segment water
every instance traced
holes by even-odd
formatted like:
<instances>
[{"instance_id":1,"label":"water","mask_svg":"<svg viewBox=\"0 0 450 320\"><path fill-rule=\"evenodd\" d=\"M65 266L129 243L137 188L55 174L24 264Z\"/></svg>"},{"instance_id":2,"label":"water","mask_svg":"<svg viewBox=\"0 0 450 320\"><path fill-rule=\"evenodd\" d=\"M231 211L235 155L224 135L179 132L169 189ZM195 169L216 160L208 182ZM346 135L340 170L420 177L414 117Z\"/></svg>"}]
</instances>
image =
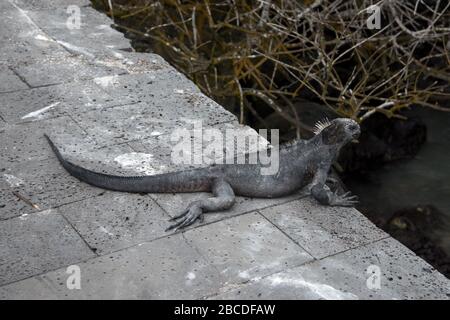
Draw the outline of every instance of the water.
<instances>
[{"instance_id":1,"label":"water","mask_svg":"<svg viewBox=\"0 0 450 320\"><path fill-rule=\"evenodd\" d=\"M370 208L370 216L382 220L386 220L396 211L403 208L431 204L442 212L443 218L448 224L443 224L439 230L435 230L445 251L450 256L450 125L450 113L435 111L430 109L418 108L409 114L421 117L427 126L428 135L427 140L414 159L394 162L367 174L364 181L354 179L346 182L349 188L360 197L362 211L366 208Z\"/></svg>"}]
</instances>

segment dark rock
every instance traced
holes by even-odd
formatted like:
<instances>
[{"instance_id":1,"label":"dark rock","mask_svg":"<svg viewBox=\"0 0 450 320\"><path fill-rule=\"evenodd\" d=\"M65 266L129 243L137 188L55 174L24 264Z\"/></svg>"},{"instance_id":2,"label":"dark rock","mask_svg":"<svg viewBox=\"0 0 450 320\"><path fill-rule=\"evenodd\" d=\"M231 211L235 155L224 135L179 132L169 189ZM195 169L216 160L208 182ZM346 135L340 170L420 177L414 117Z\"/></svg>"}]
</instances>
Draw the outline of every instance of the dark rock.
<instances>
[{"instance_id":1,"label":"dark rock","mask_svg":"<svg viewBox=\"0 0 450 320\"><path fill-rule=\"evenodd\" d=\"M424 123L420 118L412 117L405 120L396 118L390 119L383 115L375 114L362 123L361 128L362 132L358 144L350 144L344 148L338 161L346 173L364 172L378 168L387 163L397 160L411 158L417 154L421 146L425 143L427 135L426 127Z\"/></svg>"}]
</instances>

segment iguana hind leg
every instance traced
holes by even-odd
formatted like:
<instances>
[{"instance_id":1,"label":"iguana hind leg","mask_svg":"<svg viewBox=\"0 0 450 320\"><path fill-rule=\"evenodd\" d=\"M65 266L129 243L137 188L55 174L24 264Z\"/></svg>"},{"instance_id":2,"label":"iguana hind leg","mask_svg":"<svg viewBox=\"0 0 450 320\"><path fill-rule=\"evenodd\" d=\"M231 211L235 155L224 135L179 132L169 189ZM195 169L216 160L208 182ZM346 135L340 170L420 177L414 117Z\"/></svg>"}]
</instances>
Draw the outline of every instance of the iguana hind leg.
<instances>
[{"instance_id":1,"label":"iguana hind leg","mask_svg":"<svg viewBox=\"0 0 450 320\"><path fill-rule=\"evenodd\" d=\"M222 179L217 179L213 181L212 190L214 197L206 199L195 201L189 204L187 208L180 215L173 217L170 221L180 220L167 227L166 231L174 229L174 231L184 228L194 223L197 219L201 221L203 220L203 214L207 212L211 212L225 210L231 208L235 202L235 195L233 190L229 183Z\"/></svg>"}]
</instances>

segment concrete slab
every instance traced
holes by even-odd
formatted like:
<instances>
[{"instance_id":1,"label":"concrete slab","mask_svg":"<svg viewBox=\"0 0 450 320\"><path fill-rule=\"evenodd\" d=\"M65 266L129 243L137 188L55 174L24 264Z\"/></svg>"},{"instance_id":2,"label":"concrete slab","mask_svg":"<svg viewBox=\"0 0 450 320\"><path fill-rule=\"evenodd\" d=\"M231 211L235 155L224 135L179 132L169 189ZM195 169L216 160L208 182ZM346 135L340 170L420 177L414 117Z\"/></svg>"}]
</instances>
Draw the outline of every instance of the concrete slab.
<instances>
[{"instance_id":1,"label":"concrete slab","mask_svg":"<svg viewBox=\"0 0 450 320\"><path fill-rule=\"evenodd\" d=\"M308 253L298 246L258 213L251 213L187 231L184 234L187 240L211 265L215 266L227 280L225 286L236 283L244 282L255 277L260 277L291 267L300 265L313 259Z\"/></svg>"},{"instance_id":2,"label":"concrete slab","mask_svg":"<svg viewBox=\"0 0 450 320\"><path fill-rule=\"evenodd\" d=\"M353 208L346 208L323 206L320 205L313 199L309 197L261 210L261 213L276 225L284 232L316 258L320 259L337 253L382 239L389 236Z\"/></svg>"},{"instance_id":3,"label":"concrete slab","mask_svg":"<svg viewBox=\"0 0 450 320\"><path fill-rule=\"evenodd\" d=\"M169 69L174 68L166 61L160 56L155 54L149 53L145 53L127 52L120 50L116 50L113 55L115 59L121 60L126 66L129 74L136 74L148 72L153 72L158 70Z\"/></svg>"},{"instance_id":4,"label":"concrete slab","mask_svg":"<svg viewBox=\"0 0 450 320\"><path fill-rule=\"evenodd\" d=\"M236 121L236 117L211 99L202 94L197 86L172 67L166 67L164 64L162 69L156 68L150 72L143 74L126 75L119 77L106 77L103 79L96 79L97 84L101 86L111 95L115 97L120 97L125 96L132 97L137 102L145 102L156 107L159 111L157 115L160 113L167 117L168 116L180 114L181 112L192 111L197 116L190 118L198 120L204 119L204 125L210 125L232 121ZM208 115L212 113L215 116ZM182 115L184 118L188 115Z\"/></svg>"},{"instance_id":5,"label":"concrete slab","mask_svg":"<svg viewBox=\"0 0 450 320\"><path fill-rule=\"evenodd\" d=\"M171 133L176 129L189 129L194 127L193 120L201 120L204 126L210 126L226 120L234 120L234 116L222 110L210 109L206 107L200 112L194 108L180 108L179 106L182 101L175 97L168 97L163 100L159 98L131 105L117 107L80 114L73 115L78 124L86 130L90 136L94 138L99 145L106 145L136 140L140 140L151 137L156 132L163 134ZM131 95L125 95L128 97L135 97Z\"/></svg>"},{"instance_id":6,"label":"concrete slab","mask_svg":"<svg viewBox=\"0 0 450 320\"><path fill-rule=\"evenodd\" d=\"M66 8L71 5L86 6L90 5L90 0L12 0L12 2L22 9L29 10L49 9L58 8Z\"/></svg>"},{"instance_id":7,"label":"concrete slab","mask_svg":"<svg viewBox=\"0 0 450 320\"><path fill-rule=\"evenodd\" d=\"M35 87L45 86L77 81L75 82L79 82L103 76L114 74L122 74L126 72L122 69L114 67L96 64L76 56L72 56L60 61L45 61L39 62L25 66L18 66L13 68L30 86Z\"/></svg>"},{"instance_id":8,"label":"concrete slab","mask_svg":"<svg viewBox=\"0 0 450 320\"><path fill-rule=\"evenodd\" d=\"M125 48L116 49L112 46L108 44L107 46L107 50L101 49L100 52L96 52L96 48L93 52L86 53L87 55L96 56L93 60L96 64L110 66L120 68L130 74L151 73L158 70L167 69L171 69L171 66L159 56L149 53L141 54L143 53L130 52ZM115 80L113 78L109 77L99 77L98 82L101 85L105 87L110 83L109 79ZM121 98L118 94L117 97ZM115 92L112 89L111 92Z\"/></svg>"},{"instance_id":9,"label":"concrete slab","mask_svg":"<svg viewBox=\"0 0 450 320\"><path fill-rule=\"evenodd\" d=\"M299 195L295 194L290 196L280 198L268 199L264 199L240 197L236 197L236 202L232 208L222 212L207 213L204 217L204 222L200 223L198 221L193 225L187 228L197 227L199 225L207 224L239 215L245 213L251 212L256 210L291 201L299 197ZM194 201L211 197L212 193L178 193L174 194L170 193L164 194L161 193L157 194L149 194L170 216L176 216L185 210L189 203Z\"/></svg>"},{"instance_id":10,"label":"concrete slab","mask_svg":"<svg viewBox=\"0 0 450 320\"><path fill-rule=\"evenodd\" d=\"M45 160L21 162L4 170L0 176L0 180L4 182L10 181L12 188L26 198L43 210L57 207L61 205L77 201L98 195L104 192L104 190L90 186L79 181L75 178L69 175L60 165L55 158ZM5 207L0 209L0 220L23 214L18 207L8 201Z\"/></svg>"},{"instance_id":11,"label":"concrete slab","mask_svg":"<svg viewBox=\"0 0 450 320\"><path fill-rule=\"evenodd\" d=\"M34 63L38 63L44 61L61 61L66 58L70 57L70 54L63 48L47 41L37 40L27 36L25 40L21 38L14 37L10 37L2 41L0 38L0 44L2 45L2 49L0 52L0 62L4 63L11 67L26 66Z\"/></svg>"},{"instance_id":12,"label":"concrete slab","mask_svg":"<svg viewBox=\"0 0 450 320\"><path fill-rule=\"evenodd\" d=\"M20 280L33 275L39 274L71 264L76 263L94 257L94 255L65 219L54 210L46 211L5 221L0 221L0 285L4 285L11 282Z\"/></svg>"},{"instance_id":13,"label":"concrete slab","mask_svg":"<svg viewBox=\"0 0 450 320\"><path fill-rule=\"evenodd\" d=\"M18 9L12 5L7 1L3 1L1 6L7 6L2 11L2 18L0 22L0 28L2 32L0 36L0 43L2 47L0 54L0 61L6 61L10 67L21 66L33 63L45 61L51 61L51 59L67 57L67 51L53 41L48 35L44 34L25 12Z\"/></svg>"},{"instance_id":14,"label":"concrete slab","mask_svg":"<svg viewBox=\"0 0 450 320\"><path fill-rule=\"evenodd\" d=\"M0 221L16 217L22 215L26 214L35 213L39 211L39 209L34 208L22 200L16 195L12 192L14 191L19 192L13 188L9 187L5 181L0 181L0 195L1 193L0 202ZM9 181L13 181L14 177L8 177ZM0 172L0 175L3 176L3 172ZM22 196L22 191L18 193Z\"/></svg>"},{"instance_id":15,"label":"concrete slab","mask_svg":"<svg viewBox=\"0 0 450 320\"><path fill-rule=\"evenodd\" d=\"M79 202L60 207L59 210L71 223L78 232L85 240L91 248L95 248L96 252L102 255L114 251L156 239L168 235L164 231L168 224L168 217L160 207L148 196L115 192L107 192L104 195Z\"/></svg>"},{"instance_id":16,"label":"concrete slab","mask_svg":"<svg viewBox=\"0 0 450 320\"><path fill-rule=\"evenodd\" d=\"M112 20L90 8L82 8L81 29L69 29L66 23L70 14L66 10L68 5L84 5L83 0L9 0L0 2L3 18L0 22L0 64L10 70L20 70L20 80L36 85L93 78L91 81L73 82L30 90L25 88L15 92L0 93L0 134L6 153L1 152L0 168L0 299L27 298L94 298L99 299L118 298L193 299L209 297L292 298L448 298L448 281L399 243L390 239L385 242L376 239L385 235L355 211L326 208L306 199L297 202L298 195L281 199L239 199L231 210L206 215L204 225L197 224L182 233L168 236L162 231L167 225L166 216L177 214L191 201L210 194L181 194L135 195L109 192L78 181L64 170L41 137L46 130L70 160L95 171L121 175L152 174L182 169L169 161L172 145L168 139L175 129L192 128L192 119L202 119L204 128L237 129L236 117L202 94L194 84L157 55L133 53L127 39L110 27ZM81 269L81 290L69 290L66 285L68 264L77 264ZM381 267L381 290L369 290L366 285L367 278L373 276L365 270L372 265ZM15 84L18 79L7 72L3 86ZM23 11L12 5L10 1L17 2ZM264 216L251 210L263 209ZM88 249L93 246L100 258ZM34 209L26 199L40 207Z\"/></svg>"},{"instance_id":17,"label":"concrete slab","mask_svg":"<svg viewBox=\"0 0 450 320\"><path fill-rule=\"evenodd\" d=\"M86 57L92 59L107 55L112 55L112 49L131 49L130 43L122 34L111 27L112 21L107 17L98 13L96 10L90 7L79 7L79 25L74 25L72 17L74 13L67 11L67 7L60 7L47 10L36 10L28 11L27 13L33 21L36 24L50 36L69 51Z\"/></svg>"},{"instance_id":18,"label":"concrete slab","mask_svg":"<svg viewBox=\"0 0 450 320\"><path fill-rule=\"evenodd\" d=\"M2 32L0 38L3 41L9 38L26 38L29 33L36 29L33 23L27 16L8 1L2 1L1 7L2 13L2 18L0 22L0 29Z\"/></svg>"},{"instance_id":19,"label":"concrete slab","mask_svg":"<svg viewBox=\"0 0 450 320\"><path fill-rule=\"evenodd\" d=\"M16 92L0 94L0 115L8 122L12 124L53 118L65 115L72 115L75 113L83 113L94 110L114 106L121 102L125 103L131 101L125 97L120 100L115 99L106 93L93 82L88 81L81 83L71 83Z\"/></svg>"},{"instance_id":20,"label":"concrete slab","mask_svg":"<svg viewBox=\"0 0 450 320\"><path fill-rule=\"evenodd\" d=\"M29 123L27 124L9 125L0 132L0 139L2 142L0 146L0 170L25 161L46 159L51 156L49 145L44 137L44 133L48 134L50 137L54 138L56 145L65 153L72 153L79 154L92 147L93 142L89 139L84 131L69 117L65 116L57 118Z\"/></svg>"},{"instance_id":21,"label":"concrete slab","mask_svg":"<svg viewBox=\"0 0 450 320\"><path fill-rule=\"evenodd\" d=\"M0 65L0 93L12 91L15 91L23 89L28 89L29 87L11 70L5 66Z\"/></svg>"},{"instance_id":22,"label":"concrete slab","mask_svg":"<svg viewBox=\"0 0 450 320\"><path fill-rule=\"evenodd\" d=\"M73 14L67 10L68 5L60 5L60 6L47 9L38 8L28 9L26 13L34 23L47 33L51 30L59 29L62 33L64 28L69 32L76 32L76 30L83 31L87 37L89 32L97 27L105 25L109 27L113 23L110 18L103 14L99 14L99 12L91 7L87 6L79 6L80 12L80 27L71 24L72 19L70 19ZM119 33L118 31L112 30L116 34L122 38L124 38L123 34ZM72 4L76 6L76 3Z\"/></svg>"},{"instance_id":23,"label":"concrete slab","mask_svg":"<svg viewBox=\"0 0 450 320\"><path fill-rule=\"evenodd\" d=\"M268 143L265 139L261 139L255 130L247 126L240 125L236 123L228 123L217 126L197 128L189 131L189 137L182 141L178 138L170 134L166 134L156 131L150 133L151 137L147 139L130 142L129 144L135 151L150 155L152 160L148 162L149 171L155 174L186 170L194 168L206 167L213 163L225 162L227 158L232 158L237 155L241 155L247 152L254 152L267 147ZM183 149L183 158L186 157L189 162L183 163L177 160L177 151L180 143L184 143L187 139L191 145ZM240 139L253 139L256 143L237 143L237 137ZM214 130L220 136L216 137L212 137L208 134L208 130ZM199 161L195 158L200 155Z\"/></svg>"},{"instance_id":24,"label":"concrete slab","mask_svg":"<svg viewBox=\"0 0 450 320\"><path fill-rule=\"evenodd\" d=\"M68 275L65 268L47 274L33 279L29 279L6 286L0 288L0 299L45 299L49 297L56 297L62 299L95 299L99 297L106 299L197 299L216 291L221 282L221 278L216 269L206 263L196 251L188 245L180 234L140 245L79 264L81 272L81 290L68 290L66 284Z\"/></svg>"},{"instance_id":25,"label":"concrete slab","mask_svg":"<svg viewBox=\"0 0 450 320\"><path fill-rule=\"evenodd\" d=\"M381 241L354 249L280 273L274 274L262 279L254 279L249 284L212 298L216 299L373 299L442 299L447 300L450 295L450 281L394 239L390 238ZM380 279L380 287L374 286L374 279ZM367 283L373 284L368 287Z\"/></svg>"}]
</instances>

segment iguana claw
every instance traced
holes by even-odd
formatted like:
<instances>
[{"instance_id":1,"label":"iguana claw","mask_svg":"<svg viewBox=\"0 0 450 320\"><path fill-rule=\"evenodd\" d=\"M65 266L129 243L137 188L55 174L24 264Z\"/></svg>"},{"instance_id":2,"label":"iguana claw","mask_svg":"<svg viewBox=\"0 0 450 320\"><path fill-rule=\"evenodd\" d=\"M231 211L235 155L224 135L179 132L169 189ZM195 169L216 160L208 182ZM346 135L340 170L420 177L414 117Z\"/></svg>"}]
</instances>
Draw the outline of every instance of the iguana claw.
<instances>
[{"instance_id":1,"label":"iguana claw","mask_svg":"<svg viewBox=\"0 0 450 320\"><path fill-rule=\"evenodd\" d=\"M352 207L358 203L358 197L354 195L351 195L351 192L347 192L341 195L339 195L335 192L333 195L333 199L331 200L330 205L337 206L345 206Z\"/></svg>"},{"instance_id":2,"label":"iguana claw","mask_svg":"<svg viewBox=\"0 0 450 320\"><path fill-rule=\"evenodd\" d=\"M201 207L197 204L195 203L190 205L187 209L182 212L181 214L171 218L169 221L174 221L180 219L180 220L176 222L171 225L165 230L166 232L172 230L173 228L175 232L192 224L198 219L199 219L200 223L203 219L203 213Z\"/></svg>"}]
</instances>

